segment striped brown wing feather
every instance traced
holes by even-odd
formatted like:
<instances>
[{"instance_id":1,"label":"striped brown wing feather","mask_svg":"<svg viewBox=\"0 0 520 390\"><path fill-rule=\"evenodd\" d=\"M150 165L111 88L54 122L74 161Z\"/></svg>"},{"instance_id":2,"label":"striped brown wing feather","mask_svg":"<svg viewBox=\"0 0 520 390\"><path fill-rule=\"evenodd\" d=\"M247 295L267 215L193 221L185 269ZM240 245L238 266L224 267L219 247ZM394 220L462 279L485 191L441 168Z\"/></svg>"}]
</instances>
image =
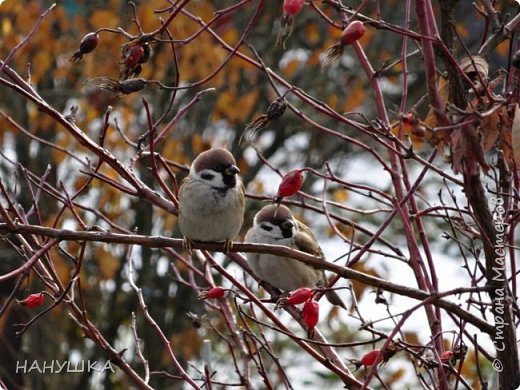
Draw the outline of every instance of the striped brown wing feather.
<instances>
[{"instance_id":1,"label":"striped brown wing feather","mask_svg":"<svg viewBox=\"0 0 520 390\"><path fill-rule=\"evenodd\" d=\"M294 241L297 248L299 250L324 259L324 254L322 249L319 245L317 240L315 236L309 228L304 224L300 221L296 220L298 230L294 237Z\"/></svg>"}]
</instances>

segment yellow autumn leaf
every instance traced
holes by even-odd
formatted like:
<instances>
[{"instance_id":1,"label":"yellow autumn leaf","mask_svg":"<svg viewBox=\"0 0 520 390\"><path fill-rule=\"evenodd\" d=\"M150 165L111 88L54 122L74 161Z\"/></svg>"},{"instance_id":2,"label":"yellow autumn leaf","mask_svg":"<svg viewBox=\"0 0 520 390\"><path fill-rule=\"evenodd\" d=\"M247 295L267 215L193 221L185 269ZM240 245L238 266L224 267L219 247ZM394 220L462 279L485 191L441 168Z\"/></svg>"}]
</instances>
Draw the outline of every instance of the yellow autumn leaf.
<instances>
[{"instance_id":1,"label":"yellow autumn leaf","mask_svg":"<svg viewBox=\"0 0 520 390\"><path fill-rule=\"evenodd\" d=\"M51 152L54 165L58 166L59 165L64 161L67 156L64 152L61 151L54 148L52 148Z\"/></svg>"},{"instance_id":2,"label":"yellow autumn leaf","mask_svg":"<svg viewBox=\"0 0 520 390\"><path fill-rule=\"evenodd\" d=\"M265 190L264 183L261 181L257 179L254 179L249 185L251 188L253 193L259 194L263 194Z\"/></svg>"},{"instance_id":3,"label":"yellow autumn leaf","mask_svg":"<svg viewBox=\"0 0 520 390\"><path fill-rule=\"evenodd\" d=\"M246 175L249 169L249 164L248 164L246 159L244 158L239 158L237 161L237 165L240 170L240 174L243 176Z\"/></svg>"},{"instance_id":4,"label":"yellow autumn leaf","mask_svg":"<svg viewBox=\"0 0 520 390\"><path fill-rule=\"evenodd\" d=\"M343 203L347 201L349 197L349 194L347 190L343 188L338 188L334 190L332 194L332 197L335 202L338 202Z\"/></svg>"},{"instance_id":5,"label":"yellow autumn leaf","mask_svg":"<svg viewBox=\"0 0 520 390\"><path fill-rule=\"evenodd\" d=\"M109 9L95 9L91 14L89 18L89 23L93 26L113 27L116 28L119 22L119 15L111 10Z\"/></svg>"},{"instance_id":6,"label":"yellow autumn leaf","mask_svg":"<svg viewBox=\"0 0 520 390\"><path fill-rule=\"evenodd\" d=\"M98 265L101 275L102 279L107 280L112 279L117 271L120 267L120 258L112 253L106 245L98 245L95 250L95 260Z\"/></svg>"},{"instance_id":7,"label":"yellow autumn leaf","mask_svg":"<svg viewBox=\"0 0 520 390\"><path fill-rule=\"evenodd\" d=\"M189 165L191 162L184 152L184 148L182 142L175 137L168 137L164 142L161 151L161 155L166 159L170 159L175 161L181 164Z\"/></svg>"},{"instance_id":8,"label":"yellow autumn leaf","mask_svg":"<svg viewBox=\"0 0 520 390\"><path fill-rule=\"evenodd\" d=\"M12 23L10 19L6 17L2 19L1 29L2 31L2 35L4 35L4 36L11 33L12 29Z\"/></svg>"},{"instance_id":9,"label":"yellow autumn leaf","mask_svg":"<svg viewBox=\"0 0 520 390\"><path fill-rule=\"evenodd\" d=\"M7 305L6 309L5 310L0 317L0 334L5 334L4 331L4 329L6 325L8 320L10 321L11 315L11 309L12 311L14 307L15 309L15 305ZM13 326L11 325L13 324L9 323L10 326Z\"/></svg>"},{"instance_id":10,"label":"yellow autumn leaf","mask_svg":"<svg viewBox=\"0 0 520 390\"><path fill-rule=\"evenodd\" d=\"M228 43L228 44L233 45L238 41L239 36L238 31L234 28L229 28L221 35L222 39Z\"/></svg>"},{"instance_id":11,"label":"yellow autumn leaf","mask_svg":"<svg viewBox=\"0 0 520 390\"><path fill-rule=\"evenodd\" d=\"M335 94L330 94L328 97L327 102L328 106L335 110L337 106L338 102L338 96Z\"/></svg>"},{"instance_id":12,"label":"yellow autumn leaf","mask_svg":"<svg viewBox=\"0 0 520 390\"><path fill-rule=\"evenodd\" d=\"M58 247L54 247L49 251L49 255L51 256L54 269L59 279L63 285L67 285L70 280L71 270L71 265L69 259L64 259L62 253L56 248ZM74 254L77 252L69 252Z\"/></svg>"},{"instance_id":13,"label":"yellow autumn leaf","mask_svg":"<svg viewBox=\"0 0 520 390\"><path fill-rule=\"evenodd\" d=\"M165 232L172 232L177 223L177 216L174 216L176 215L170 213L166 213L166 215L162 218L163 228Z\"/></svg>"},{"instance_id":14,"label":"yellow autumn leaf","mask_svg":"<svg viewBox=\"0 0 520 390\"><path fill-rule=\"evenodd\" d=\"M197 155L202 152L210 148L212 146L211 145L208 141L204 139L200 133L194 133L191 138L192 148L194 154Z\"/></svg>"},{"instance_id":15,"label":"yellow autumn leaf","mask_svg":"<svg viewBox=\"0 0 520 390\"><path fill-rule=\"evenodd\" d=\"M409 372L403 367L399 367L396 371L392 372L390 376L386 379L386 384L390 385L394 384L395 385L399 383L404 377Z\"/></svg>"},{"instance_id":16,"label":"yellow autumn leaf","mask_svg":"<svg viewBox=\"0 0 520 390\"><path fill-rule=\"evenodd\" d=\"M353 237L354 229L352 225L347 224L343 224L338 222L334 226L334 228L331 226L328 227L327 232L328 237L332 237L336 235L337 234L336 229L345 237L349 238Z\"/></svg>"},{"instance_id":17,"label":"yellow autumn leaf","mask_svg":"<svg viewBox=\"0 0 520 390\"><path fill-rule=\"evenodd\" d=\"M215 113L218 118L225 118L232 123L244 123L249 116L255 103L258 99L259 93L257 89L241 95L236 95L234 91L228 90L222 92L218 98Z\"/></svg>"},{"instance_id":18,"label":"yellow autumn leaf","mask_svg":"<svg viewBox=\"0 0 520 390\"><path fill-rule=\"evenodd\" d=\"M313 45L317 44L320 40L320 35L319 26L315 23L307 23L305 27L305 37L309 44Z\"/></svg>"},{"instance_id":19,"label":"yellow autumn leaf","mask_svg":"<svg viewBox=\"0 0 520 390\"><path fill-rule=\"evenodd\" d=\"M297 58L292 58L291 60L286 63L282 70L285 76L289 78L293 76L298 70L300 67L301 63L299 59Z\"/></svg>"},{"instance_id":20,"label":"yellow autumn leaf","mask_svg":"<svg viewBox=\"0 0 520 390\"><path fill-rule=\"evenodd\" d=\"M414 118L412 114L408 114L403 117L402 121L397 121L391 125L391 130L394 135L399 137L401 133L401 138L408 137L411 141L413 146L416 150L420 150L424 147L425 139L425 134L421 134L417 131L419 126L423 126ZM411 117L413 120L406 119Z\"/></svg>"},{"instance_id":21,"label":"yellow autumn leaf","mask_svg":"<svg viewBox=\"0 0 520 390\"><path fill-rule=\"evenodd\" d=\"M509 54L510 47L510 43L509 40L505 40L502 42L496 47L494 52L496 52L501 56L504 58L506 58Z\"/></svg>"},{"instance_id":22,"label":"yellow autumn leaf","mask_svg":"<svg viewBox=\"0 0 520 390\"><path fill-rule=\"evenodd\" d=\"M407 344L412 345L421 345L421 342L417 333L413 331L405 331L403 335L404 335L404 340ZM419 348L416 348L412 347L412 349L419 350Z\"/></svg>"},{"instance_id":23,"label":"yellow autumn leaf","mask_svg":"<svg viewBox=\"0 0 520 390\"><path fill-rule=\"evenodd\" d=\"M201 344L202 344L201 337L198 335L197 330L191 327L185 329L179 334L174 334L171 339L171 343L175 351L179 351L183 357L188 360L193 358L197 354L200 352Z\"/></svg>"},{"instance_id":24,"label":"yellow autumn leaf","mask_svg":"<svg viewBox=\"0 0 520 390\"><path fill-rule=\"evenodd\" d=\"M349 88L349 91L347 96L342 107L343 112L347 112L354 111L358 108L364 103L366 96L365 88L363 82L359 81Z\"/></svg>"},{"instance_id":25,"label":"yellow autumn leaf","mask_svg":"<svg viewBox=\"0 0 520 390\"><path fill-rule=\"evenodd\" d=\"M459 24L457 24L456 28L459 36L460 35L463 38L468 38L470 34L470 33L466 27L466 26L461 23Z\"/></svg>"},{"instance_id":26,"label":"yellow autumn leaf","mask_svg":"<svg viewBox=\"0 0 520 390\"><path fill-rule=\"evenodd\" d=\"M376 31L375 29L371 28L367 28L365 32L361 38L360 37L359 41L362 46L365 46L369 44L373 38Z\"/></svg>"}]
</instances>

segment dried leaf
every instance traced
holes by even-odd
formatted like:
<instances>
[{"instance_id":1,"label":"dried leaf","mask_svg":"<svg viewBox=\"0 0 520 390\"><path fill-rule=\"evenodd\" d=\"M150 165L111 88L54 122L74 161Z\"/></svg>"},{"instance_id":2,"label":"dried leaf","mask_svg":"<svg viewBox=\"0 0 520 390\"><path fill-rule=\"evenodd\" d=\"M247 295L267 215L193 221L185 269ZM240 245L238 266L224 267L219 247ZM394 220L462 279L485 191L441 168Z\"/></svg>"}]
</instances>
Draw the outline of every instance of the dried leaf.
<instances>
[{"instance_id":1,"label":"dried leaf","mask_svg":"<svg viewBox=\"0 0 520 390\"><path fill-rule=\"evenodd\" d=\"M414 331L407 331L409 332L404 332L404 338L405 342L411 345L411 349L417 351L418 351L422 348L416 347L413 346L418 346L422 344L418 334Z\"/></svg>"},{"instance_id":2,"label":"dried leaf","mask_svg":"<svg viewBox=\"0 0 520 390\"><path fill-rule=\"evenodd\" d=\"M474 127L468 125L455 129L451 134L451 139L450 143L452 159L452 167L455 173L463 173L471 175L477 175L479 172L479 164L486 172L489 168L489 167L485 160L483 151L480 145L477 132Z\"/></svg>"},{"instance_id":3,"label":"dried leaf","mask_svg":"<svg viewBox=\"0 0 520 390\"><path fill-rule=\"evenodd\" d=\"M511 128L512 142L512 154L516 165L520 167L520 109L518 104L516 104L514 112L512 124Z\"/></svg>"},{"instance_id":4,"label":"dried leaf","mask_svg":"<svg viewBox=\"0 0 520 390\"><path fill-rule=\"evenodd\" d=\"M481 146L484 153L492 149L496 142L498 138L500 131L502 118L501 117L500 111L497 110L490 115L484 118L481 124L478 129L481 137Z\"/></svg>"},{"instance_id":5,"label":"dried leaf","mask_svg":"<svg viewBox=\"0 0 520 390\"><path fill-rule=\"evenodd\" d=\"M485 97L481 97L472 100L468 105L465 112L478 112L484 115L477 128L480 138L480 143L484 153L492 149L495 145L499 138L500 134L509 121L507 110L507 106L492 107L492 104L489 99Z\"/></svg>"},{"instance_id":6,"label":"dried leaf","mask_svg":"<svg viewBox=\"0 0 520 390\"><path fill-rule=\"evenodd\" d=\"M394 135L398 137L403 136L409 137L412 143L414 148L418 150L422 149L424 144L425 138L428 134L430 141L434 135L433 131L429 130L429 135L428 131L424 125L420 124L420 121L411 113L402 116L401 120L396 122L391 125L391 130Z\"/></svg>"},{"instance_id":7,"label":"dried leaf","mask_svg":"<svg viewBox=\"0 0 520 390\"><path fill-rule=\"evenodd\" d=\"M469 76L473 73L479 72L483 79L487 79L489 68L487 61L484 58L477 56L463 58L459 63L462 70ZM438 81L437 86L441 100L445 104L449 98L449 86L448 82L444 77L440 77ZM438 126L436 111L432 108L428 113L423 123L428 127L433 128ZM432 137L432 141L436 141L436 138ZM429 141L430 137L425 137ZM435 143L429 142L435 145Z\"/></svg>"},{"instance_id":8,"label":"dried leaf","mask_svg":"<svg viewBox=\"0 0 520 390\"><path fill-rule=\"evenodd\" d=\"M395 371L391 373L389 377L385 380L388 385L398 385L407 374L408 373L406 369L403 368L405 367L400 367L402 368L399 368Z\"/></svg>"},{"instance_id":9,"label":"dried leaf","mask_svg":"<svg viewBox=\"0 0 520 390\"><path fill-rule=\"evenodd\" d=\"M440 77L437 83L437 87L442 102L445 104L449 96L449 92L448 83L446 79L442 77ZM435 111L432 107L424 120L424 124L428 127L432 128L437 127L438 123L437 120L437 116ZM429 140L429 137L426 138Z\"/></svg>"},{"instance_id":10,"label":"dried leaf","mask_svg":"<svg viewBox=\"0 0 520 390\"><path fill-rule=\"evenodd\" d=\"M373 288L361 282L356 281L352 280L352 285L353 291L358 302L360 301L365 292L373 291ZM370 275L370 276L381 277L375 268L369 267L362 263L358 263L352 268L355 270Z\"/></svg>"},{"instance_id":11,"label":"dried leaf","mask_svg":"<svg viewBox=\"0 0 520 390\"><path fill-rule=\"evenodd\" d=\"M501 134L501 144L500 146L504 156L504 159L509 167L514 167L514 160L512 144L512 136L511 125L507 125L509 126L503 128ZM512 121L510 119L510 124Z\"/></svg>"}]
</instances>

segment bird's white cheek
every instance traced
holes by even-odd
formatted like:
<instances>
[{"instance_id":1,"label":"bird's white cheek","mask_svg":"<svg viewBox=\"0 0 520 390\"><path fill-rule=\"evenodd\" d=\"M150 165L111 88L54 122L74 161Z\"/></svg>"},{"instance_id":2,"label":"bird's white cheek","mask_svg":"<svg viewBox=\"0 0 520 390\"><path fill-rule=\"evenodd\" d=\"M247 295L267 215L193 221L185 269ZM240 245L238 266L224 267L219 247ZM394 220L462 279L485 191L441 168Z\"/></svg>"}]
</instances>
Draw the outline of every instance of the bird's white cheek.
<instances>
[{"instance_id":1,"label":"bird's white cheek","mask_svg":"<svg viewBox=\"0 0 520 390\"><path fill-rule=\"evenodd\" d=\"M194 172L190 173L190 176L194 179L200 181L204 183L210 187L219 188L225 188L226 186L224 182L222 174L218 172L211 170L202 170L204 171L198 173ZM212 178L211 179L203 178L204 174L208 174L212 176Z\"/></svg>"}]
</instances>

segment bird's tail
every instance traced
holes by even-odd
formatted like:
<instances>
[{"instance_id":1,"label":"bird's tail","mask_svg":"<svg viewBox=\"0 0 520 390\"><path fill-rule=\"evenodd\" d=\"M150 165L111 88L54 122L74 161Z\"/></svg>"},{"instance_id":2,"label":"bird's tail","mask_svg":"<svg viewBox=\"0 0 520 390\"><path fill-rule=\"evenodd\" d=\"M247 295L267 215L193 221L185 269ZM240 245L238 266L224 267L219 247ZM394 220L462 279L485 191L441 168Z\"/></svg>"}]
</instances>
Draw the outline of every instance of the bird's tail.
<instances>
[{"instance_id":1,"label":"bird's tail","mask_svg":"<svg viewBox=\"0 0 520 390\"><path fill-rule=\"evenodd\" d=\"M325 293L326 297L331 304L342 307L343 309L347 310L347 308L346 306L337 293L333 290L330 290Z\"/></svg>"}]
</instances>

